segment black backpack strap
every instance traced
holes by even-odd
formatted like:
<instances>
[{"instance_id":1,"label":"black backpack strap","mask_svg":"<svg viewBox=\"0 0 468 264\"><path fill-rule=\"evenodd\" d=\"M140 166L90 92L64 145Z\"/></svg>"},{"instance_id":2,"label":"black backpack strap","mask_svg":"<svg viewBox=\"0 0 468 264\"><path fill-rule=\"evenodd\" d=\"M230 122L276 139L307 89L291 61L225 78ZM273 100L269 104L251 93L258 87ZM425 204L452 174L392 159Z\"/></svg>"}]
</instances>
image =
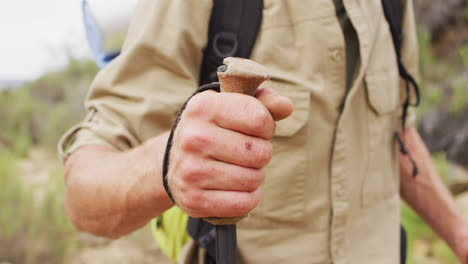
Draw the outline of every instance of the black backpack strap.
<instances>
[{"instance_id":1,"label":"black backpack strap","mask_svg":"<svg viewBox=\"0 0 468 264\"><path fill-rule=\"evenodd\" d=\"M406 230L403 225L400 225L400 238L401 242L400 247L400 264L406 264L407 254L407 237Z\"/></svg>"},{"instance_id":2,"label":"black backpack strap","mask_svg":"<svg viewBox=\"0 0 468 264\"><path fill-rule=\"evenodd\" d=\"M200 74L199 86L218 81L217 72L217 67L223 64L223 59L232 56L244 58L249 58L256 40L257 35L261 25L263 6L263 0L214 0L214 3L210 20L207 45L204 51ZM198 218L189 217L187 231L192 238L197 242L199 246L206 248L205 264L215 263L216 256L215 247L215 229L213 225Z\"/></svg>"},{"instance_id":3,"label":"black backpack strap","mask_svg":"<svg viewBox=\"0 0 468 264\"><path fill-rule=\"evenodd\" d=\"M403 39L403 33L404 35L402 24L402 6L400 0L382 0L382 4L385 16L390 27L392 38L397 56L399 59L401 56L401 46Z\"/></svg>"},{"instance_id":4,"label":"black backpack strap","mask_svg":"<svg viewBox=\"0 0 468 264\"><path fill-rule=\"evenodd\" d=\"M420 101L420 92L419 87L414 79L406 69L401 60L401 47L404 36L404 32L402 24L403 15L402 14L402 6L400 0L382 0L382 3L384 14L389 25L396 54L400 77L404 79L406 88L406 98L403 105L402 120L402 128L404 131L408 108L410 105L414 106L418 106ZM418 173L418 168L416 163L406 148L400 133L396 132L395 137L400 147L400 152L403 154L408 156L413 165L412 177L416 177ZM410 102L410 88L413 87L416 97L416 101L413 103Z\"/></svg>"},{"instance_id":5,"label":"black backpack strap","mask_svg":"<svg viewBox=\"0 0 468 264\"><path fill-rule=\"evenodd\" d=\"M232 56L244 58L249 58L255 42L262 20L263 0L214 0L212 12L210 20L207 45L204 51L202 64L200 74L200 85L218 81L216 73L217 67L222 64L224 58Z\"/></svg>"},{"instance_id":6,"label":"black backpack strap","mask_svg":"<svg viewBox=\"0 0 468 264\"><path fill-rule=\"evenodd\" d=\"M397 59L400 77L405 80L406 90L406 97L405 101L403 105L402 124L402 128L404 129L407 115L407 111L409 106L418 106L420 101L420 91L419 87L413 77L411 76L402 62L401 57L401 48L404 36L404 32L402 24L403 17L401 0L382 0L382 4L384 12L384 14L389 25L395 50L397 57ZM410 90L412 86L416 96L416 101L412 103L410 101Z\"/></svg>"}]
</instances>

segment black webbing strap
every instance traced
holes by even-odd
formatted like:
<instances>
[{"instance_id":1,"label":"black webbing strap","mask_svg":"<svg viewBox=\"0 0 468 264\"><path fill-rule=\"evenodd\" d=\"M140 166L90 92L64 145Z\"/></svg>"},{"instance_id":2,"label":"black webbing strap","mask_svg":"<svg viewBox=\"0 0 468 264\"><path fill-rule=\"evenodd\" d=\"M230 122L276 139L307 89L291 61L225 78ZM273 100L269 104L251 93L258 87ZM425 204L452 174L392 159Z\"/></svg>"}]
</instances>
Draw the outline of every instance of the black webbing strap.
<instances>
[{"instance_id":1,"label":"black webbing strap","mask_svg":"<svg viewBox=\"0 0 468 264\"><path fill-rule=\"evenodd\" d=\"M191 98L197 94L207 90L212 90L220 92L220 87L219 83L210 83L212 84L207 84L200 87L191 95L183 105L179 111L174 122L169 135L168 140L165 151L163 160L162 177L163 185L166 192L171 201L175 204L175 202L169 187L168 184L168 176L167 176L170 159L170 154L171 148L173 144L173 137L176 129L180 120L182 114Z\"/></svg>"},{"instance_id":2,"label":"black webbing strap","mask_svg":"<svg viewBox=\"0 0 468 264\"><path fill-rule=\"evenodd\" d=\"M400 249L400 264L406 264L407 252L407 236L405 228L404 229L403 225L400 225L400 236L401 240Z\"/></svg>"},{"instance_id":3,"label":"black webbing strap","mask_svg":"<svg viewBox=\"0 0 468 264\"><path fill-rule=\"evenodd\" d=\"M413 166L412 176L413 178L416 177L419 171L416 163L408 151L400 135L400 133L396 132L395 133L395 137L400 147L400 152L405 155L408 155L409 159Z\"/></svg>"},{"instance_id":4,"label":"black webbing strap","mask_svg":"<svg viewBox=\"0 0 468 264\"><path fill-rule=\"evenodd\" d=\"M217 67L223 64L223 59L232 56L244 58L249 58L256 40L258 32L261 26L263 7L263 0L213 0L213 7L209 25L208 42L203 54L203 59L200 72L199 82L199 86L218 81L217 72ZM215 230L213 225L200 219L190 217L188 221L187 231L192 238L197 242L199 246L206 248L207 252L205 264L215 263L216 256L215 247Z\"/></svg>"},{"instance_id":5,"label":"black webbing strap","mask_svg":"<svg viewBox=\"0 0 468 264\"><path fill-rule=\"evenodd\" d=\"M213 225L200 219L189 217L187 228L187 231L199 245L207 249L207 255L203 264L215 264L215 255L216 257L214 238L215 240L215 229ZM170 132L163 159L162 176L163 185L166 192L171 201L175 204L173 196L168 184L168 173L170 158L170 154L173 143L173 137L180 120L182 114L191 98L199 93L209 90L213 90L220 93L220 85L217 81L213 83L207 84L201 86L188 98L179 111Z\"/></svg>"},{"instance_id":6,"label":"black webbing strap","mask_svg":"<svg viewBox=\"0 0 468 264\"><path fill-rule=\"evenodd\" d=\"M400 76L405 81L406 97L403 104L402 119L402 129L405 129L407 115L409 106L418 106L420 102L420 89L416 82L406 69L401 59L401 49L404 36L404 33L402 24L403 16L401 0L382 0L382 4L385 16L390 28L391 33L397 59L398 67ZM403 154L408 156L413 165L413 171L412 176L415 177L418 173L418 169L416 163L407 150L401 137L400 133L396 132L395 137L400 146L400 152ZM410 101L411 88L412 86L416 97L415 103Z\"/></svg>"},{"instance_id":7,"label":"black webbing strap","mask_svg":"<svg viewBox=\"0 0 468 264\"><path fill-rule=\"evenodd\" d=\"M382 0L382 4L385 16L390 27L392 38L396 53L398 58L400 58L401 52L401 46L403 39L403 33L404 35L402 24L402 6L400 0Z\"/></svg>"},{"instance_id":8,"label":"black webbing strap","mask_svg":"<svg viewBox=\"0 0 468 264\"><path fill-rule=\"evenodd\" d=\"M420 101L420 91L419 87L413 77L409 73L406 69L401 59L401 49L404 36L404 32L402 24L403 15L402 10L401 0L382 0L382 4L384 12L384 14L389 25L395 50L397 57L397 59L400 77L404 79L406 87L406 98L403 106L402 123L403 130L405 127L407 112L409 106L418 106ZM410 89L412 86L416 96L415 102L411 103L410 100Z\"/></svg>"},{"instance_id":9,"label":"black webbing strap","mask_svg":"<svg viewBox=\"0 0 468 264\"><path fill-rule=\"evenodd\" d=\"M208 42L204 52L200 75L200 85L218 81L216 73L217 66L221 66L224 58L232 56L244 58L249 58L255 42L262 20L263 0L214 0L212 12L210 20L208 36Z\"/></svg>"}]
</instances>

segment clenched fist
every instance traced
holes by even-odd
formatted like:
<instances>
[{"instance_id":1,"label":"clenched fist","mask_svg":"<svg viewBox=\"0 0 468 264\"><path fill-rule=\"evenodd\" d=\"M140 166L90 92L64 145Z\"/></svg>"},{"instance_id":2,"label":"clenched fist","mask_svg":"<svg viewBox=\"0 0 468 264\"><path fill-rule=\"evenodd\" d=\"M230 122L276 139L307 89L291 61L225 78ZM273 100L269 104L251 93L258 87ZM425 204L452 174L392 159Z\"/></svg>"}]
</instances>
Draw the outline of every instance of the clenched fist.
<instances>
[{"instance_id":1,"label":"clenched fist","mask_svg":"<svg viewBox=\"0 0 468 264\"><path fill-rule=\"evenodd\" d=\"M263 88L258 90L254 97L235 93L219 93L208 91L196 95L187 104L174 135L168 171L168 184L177 205L190 216L198 218L211 217L234 217L244 215L254 209L260 200L260 186L265 176L265 167L271 159L272 153L272 146L269 141L275 133L275 120L280 120L289 116L293 110L292 102L288 98L281 96L273 90L268 88Z\"/></svg>"}]
</instances>

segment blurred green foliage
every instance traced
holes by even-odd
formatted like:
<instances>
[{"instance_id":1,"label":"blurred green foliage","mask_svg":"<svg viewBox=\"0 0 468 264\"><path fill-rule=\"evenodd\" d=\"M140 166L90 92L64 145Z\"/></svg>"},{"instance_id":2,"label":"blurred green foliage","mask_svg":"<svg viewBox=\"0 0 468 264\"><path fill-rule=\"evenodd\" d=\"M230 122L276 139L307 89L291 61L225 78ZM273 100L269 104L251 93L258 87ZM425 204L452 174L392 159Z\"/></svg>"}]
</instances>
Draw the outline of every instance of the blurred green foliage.
<instances>
[{"instance_id":1,"label":"blurred green foliage","mask_svg":"<svg viewBox=\"0 0 468 264\"><path fill-rule=\"evenodd\" d=\"M24 177L17 169L17 160L27 157L29 149L34 145L54 151L58 140L65 130L81 119L84 114L83 103L86 91L98 70L93 62L70 59L68 66L59 71L49 73L16 89L0 92L0 185L2 189L0 193L0 261L7 261L13 263L66 263L67 252L77 245L76 233L67 219L64 208L64 193L63 172L57 159L55 169L46 173L50 173L46 187L41 185L40 190L24 183Z\"/></svg>"},{"instance_id":2,"label":"blurred green foliage","mask_svg":"<svg viewBox=\"0 0 468 264\"><path fill-rule=\"evenodd\" d=\"M2 152L0 156L0 185L3 189L0 193L0 260L15 263L66 263L67 252L76 245L76 235L65 215L63 206L64 198L64 192L61 168L53 171L49 184L39 191L24 184L15 167L16 157L10 153Z\"/></svg>"},{"instance_id":3,"label":"blurred green foliage","mask_svg":"<svg viewBox=\"0 0 468 264\"><path fill-rule=\"evenodd\" d=\"M466 109L468 100L468 71L468 44L460 47L456 58L445 58L438 56L432 51L431 44L431 36L422 28L418 30L420 64L420 70L421 78L419 78L419 82L422 89L421 95L422 95L420 107L416 108L417 115L423 115L427 113L431 110L435 110L443 104L447 105L450 113L457 115Z\"/></svg>"},{"instance_id":4,"label":"blurred green foliage","mask_svg":"<svg viewBox=\"0 0 468 264\"><path fill-rule=\"evenodd\" d=\"M420 75L418 79L419 84L423 91L420 96L422 96L420 106L414 109L418 116L422 114L426 113L431 109L440 105L442 101L442 91L438 85L433 85L434 83L438 83L443 77L441 73L446 71L445 69L441 70L434 70L436 67L438 61L437 57L433 54L431 46L431 37L429 33L421 27L418 31L419 49L419 65Z\"/></svg>"},{"instance_id":5,"label":"blurred green foliage","mask_svg":"<svg viewBox=\"0 0 468 264\"><path fill-rule=\"evenodd\" d=\"M28 83L16 89L0 93L0 138L3 145L7 145L12 151L21 156L25 156L29 147L33 144L43 146L49 148L54 149L57 141L64 132L68 128L81 119L84 113L83 100L88 87L98 70L93 61L81 61L74 59L70 59L69 65L61 71L49 73L38 79Z\"/></svg>"},{"instance_id":6,"label":"blurred green foliage","mask_svg":"<svg viewBox=\"0 0 468 264\"><path fill-rule=\"evenodd\" d=\"M431 44L431 35L423 28L419 28L417 33L418 35L419 57L419 69L422 76L424 76L423 80L428 80L425 78L431 77L427 74L432 71L433 68L437 61L437 57L433 54Z\"/></svg>"},{"instance_id":7,"label":"blurred green foliage","mask_svg":"<svg viewBox=\"0 0 468 264\"><path fill-rule=\"evenodd\" d=\"M450 106L450 112L454 115L459 115L464 110L468 100L468 92L466 88L466 85L467 81L461 78L455 78L453 81L452 86L452 90L453 94L451 102L449 106Z\"/></svg>"}]
</instances>

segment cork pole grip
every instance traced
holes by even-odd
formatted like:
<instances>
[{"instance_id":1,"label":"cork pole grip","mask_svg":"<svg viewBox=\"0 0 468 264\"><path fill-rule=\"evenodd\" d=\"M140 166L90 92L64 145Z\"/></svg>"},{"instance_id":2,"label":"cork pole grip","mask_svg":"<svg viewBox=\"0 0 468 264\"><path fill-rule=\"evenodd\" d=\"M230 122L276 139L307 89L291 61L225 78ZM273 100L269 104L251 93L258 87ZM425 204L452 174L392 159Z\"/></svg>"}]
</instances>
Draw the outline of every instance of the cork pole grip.
<instances>
[{"instance_id":1,"label":"cork pole grip","mask_svg":"<svg viewBox=\"0 0 468 264\"><path fill-rule=\"evenodd\" d=\"M232 57L228 57L223 60L224 65L220 66L218 69L218 74L221 92L240 93L253 96L260 84L269 79L269 74L263 66L253 61L246 59ZM244 216L226 218L220 217L212 217L204 218L204 220L215 225L230 225L235 224L247 216L243 215Z\"/></svg>"}]
</instances>

